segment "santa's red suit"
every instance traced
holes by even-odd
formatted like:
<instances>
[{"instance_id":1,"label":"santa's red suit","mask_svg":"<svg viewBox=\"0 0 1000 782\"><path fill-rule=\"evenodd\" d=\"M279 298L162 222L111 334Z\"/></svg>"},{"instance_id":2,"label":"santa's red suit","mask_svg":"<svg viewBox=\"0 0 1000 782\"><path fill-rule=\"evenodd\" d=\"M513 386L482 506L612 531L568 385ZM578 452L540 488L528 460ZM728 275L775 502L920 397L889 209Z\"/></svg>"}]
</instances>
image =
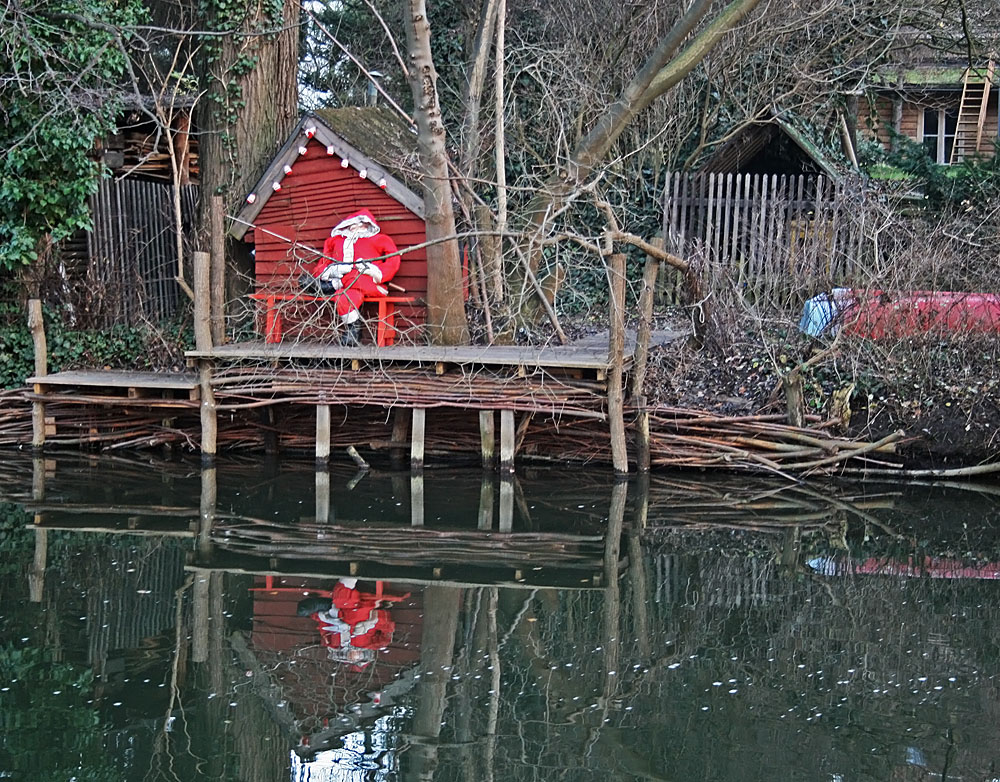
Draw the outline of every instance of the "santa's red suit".
<instances>
[{"instance_id":1,"label":"santa's red suit","mask_svg":"<svg viewBox=\"0 0 1000 782\"><path fill-rule=\"evenodd\" d=\"M374 295L386 295L388 291L383 285L391 280L400 267L400 255L374 260L369 260L397 252L397 247L391 238L382 233L372 214L367 210L361 210L342 220L331 232L323 247L323 256L311 269L311 275L319 281L322 290L333 293L338 313L345 324L352 324L360 318L359 308L365 294Z\"/></svg>"},{"instance_id":2,"label":"santa's red suit","mask_svg":"<svg viewBox=\"0 0 1000 782\"><path fill-rule=\"evenodd\" d=\"M328 610L316 612L312 615L318 625L323 644L330 649L330 657L362 668L375 659L375 652L386 647L391 641L395 626L387 611L379 608L379 596L356 589L356 579L342 579L334 588L331 598L332 604Z\"/></svg>"}]
</instances>

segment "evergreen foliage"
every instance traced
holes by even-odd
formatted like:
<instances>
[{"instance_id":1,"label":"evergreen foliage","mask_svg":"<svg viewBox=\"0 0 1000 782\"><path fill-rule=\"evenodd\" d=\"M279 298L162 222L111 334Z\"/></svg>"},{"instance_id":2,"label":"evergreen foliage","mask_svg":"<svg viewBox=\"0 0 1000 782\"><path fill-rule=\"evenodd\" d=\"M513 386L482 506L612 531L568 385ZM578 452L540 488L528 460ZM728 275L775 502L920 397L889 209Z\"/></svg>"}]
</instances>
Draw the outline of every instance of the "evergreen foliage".
<instances>
[{"instance_id":1,"label":"evergreen foliage","mask_svg":"<svg viewBox=\"0 0 1000 782\"><path fill-rule=\"evenodd\" d=\"M9 271L36 260L46 242L57 242L90 223L86 197L95 191L102 168L94 155L95 143L114 128L122 93L115 87L127 68L123 32L141 17L141 5L135 0L38 0L20 6L8 4L0 16L5 41L0 53L0 148L5 152L0 163L0 269Z\"/></svg>"}]
</instances>

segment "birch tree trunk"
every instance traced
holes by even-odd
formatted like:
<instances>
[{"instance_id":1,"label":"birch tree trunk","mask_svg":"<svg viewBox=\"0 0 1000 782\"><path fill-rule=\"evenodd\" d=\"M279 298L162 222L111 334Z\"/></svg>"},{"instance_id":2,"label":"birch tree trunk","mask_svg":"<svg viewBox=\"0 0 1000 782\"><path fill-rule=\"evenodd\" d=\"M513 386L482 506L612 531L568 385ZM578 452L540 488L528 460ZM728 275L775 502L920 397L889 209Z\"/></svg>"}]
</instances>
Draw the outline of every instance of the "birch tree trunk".
<instances>
[{"instance_id":1,"label":"birch tree trunk","mask_svg":"<svg viewBox=\"0 0 1000 782\"><path fill-rule=\"evenodd\" d=\"M464 304L461 258L457 242L446 146L446 132L442 120L437 91L437 77L430 46L430 27L424 0L408 0L405 19L406 35L411 66L409 74L423 175L426 237L429 242L437 242L427 247L428 280L427 285L428 332L433 343L451 345L469 343L469 334Z\"/></svg>"}]
</instances>

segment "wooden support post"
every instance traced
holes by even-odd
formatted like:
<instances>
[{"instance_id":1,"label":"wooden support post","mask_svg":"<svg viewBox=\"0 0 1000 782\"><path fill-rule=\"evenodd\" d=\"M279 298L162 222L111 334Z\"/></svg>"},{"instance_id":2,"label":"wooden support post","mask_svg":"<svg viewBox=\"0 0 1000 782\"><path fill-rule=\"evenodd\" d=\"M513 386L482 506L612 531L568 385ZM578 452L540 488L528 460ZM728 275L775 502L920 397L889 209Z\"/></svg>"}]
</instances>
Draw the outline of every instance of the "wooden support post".
<instances>
[{"instance_id":1,"label":"wooden support post","mask_svg":"<svg viewBox=\"0 0 1000 782\"><path fill-rule=\"evenodd\" d=\"M276 424L276 410L274 406L269 406L261 409L259 414L261 425L263 429L262 437L265 454L271 455L275 455L279 453L280 447L278 431Z\"/></svg>"},{"instance_id":2,"label":"wooden support post","mask_svg":"<svg viewBox=\"0 0 1000 782\"><path fill-rule=\"evenodd\" d=\"M331 451L331 405L321 404L316 406L316 436L315 455L317 464L324 465L328 463Z\"/></svg>"},{"instance_id":3,"label":"wooden support post","mask_svg":"<svg viewBox=\"0 0 1000 782\"><path fill-rule=\"evenodd\" d=\"M210 318L210 254L203 252L193 252L194 310L194 328L196 347L198 351L210 351L212 347L212 340ZM214 393L211 385L212 367L210 360L202 358L199 362L201 401L200 409L201 417L201 453L203 463L211 463L215 458L217 451L217 420Z\"/></svg>"},{"instance_id":4,"label":"wooden support post","mask_svg":"<svg viewBox=\"0 0 1000 782\"><path fill-rule=\"evenodd\" d=\"M411 511L411 526L418 527L424 526L424 480L422 472L415 472L411 474L410 483Z\"/></svg>"},{"instance_id":5,"label":"wooden support post","mask_svg":"<svg viewBox=\"0 0 1000 782\"><path fill-rule=\"evenodd\" d=\"M210 464L214 461L217 454L217 413L214 392L212 385L212 362L207 359L199 359L199 373L201 397L200 408L201 434L201 456L203 464Z\"/></svg>"},{"instance_id":6,"label":"wooden support post","mask_svg":"<svg viewBox=\"0 0 1000 782\"><path fill-rule=\"evenodd\" d=\"M490 410L480 410L479 415L481 442L482 465L484 469L489 469L493 467L495 452L495 434L494 411Z\"/></svg>"},{"instance_id":7,"label":"wooden support post","mask_svg":"<svg viewBox=\"0 0 1000 782\"><path fill-rule=\"evenodd\" d=\"M411 413L407 408L397 407L393 409L393 424L390 445L390 457L394 467L401 467L409 434Z\"/></svg>"},{"instance_id":8,"label":"wooden support post","mask_svg":"<svg viewBox=\"0 0 1000 782\"><path fill-rule=\"evenodd\" d=\"M213 194L209 207L210 233L210 309L211 339L215 345L225 344L225 282L226 260L225 256L226 234L224 222L224 209L222 196Z\"/></svg>"},{"instance_id":9,"label":"wooden support post","mask_svg":"<svg viewBox=\"0 0 1000 782\"><path fill-rule=\"evenodd\" d=\"M625 342L625 255L615 254L607 258L607 271L609 279L610 299L609 362L610 367L608 381L608 411L613 467L616 472L623 474L628 473L628 461L624 417L623 369Z\"/></svg>"},{"instance_id":10,"label":"wooden support post","mask_svg":"<svg viewBox=\"0 0 1000 782\"><path fill-rule=\"evenodd\" d=\"M501 424L500 447L500 467L501 471L510 472L514 472L514 465L516 438L514 419L514 412L511 410L501 410L500 414Z\"/></svg>"},{"instance_id":11,"label":"wooden support post","mask_svg":"<svg viewBox=\"0 0 1000 782\"><path fill-rule=\"evenodd\" d=\"M47 344L42 313L41 300L31 298L28 302L28 324L32 336L34 351L34 373L36 377L44 377L47 373ZM45 402L37 401L32 403L32 448L41 449L44 445L46 433L45 420Z\"/></svg>"},{"instance_id":12,"label":"wooden support post","mask_svg":"<svg viewBox=\"0 0 1000 782\"><path fill-rule=\"evenodd\" d=\"M411 469L416 470L422 470L424 462L425 423L426 411L422 408L413 408L412 413L411 442Z\"/></svg>"},{"instance_id":13,"label":"wooden support post","mask_svg":"<svg viewBox=\"0 0 1000 782\"><path fill-rule=\"evenodd\" d=\"M491 530L493 525L493 508L494 494L493 475L484 475L482 481L481 485L478 527L479 530Z\"/></svg>"},{"instance_id":14,"label":"wooden support post","mask_svg":"<svg viewBox=\"0 0 1000 782\"><path fill-rule=\"evenodd\" d=\"M509 478L501 478L499 490L499 532L508 533L512 531L513 523L514 491L514 482Z\"/></svg>"},{"instance_id":15,"label":"wooden support post","mask_svg":"<svg viewBox=\"0 0 1000 782\"><path fill-rule=\"evenodd\" d=\"M330 521L330 476L328 471L324 469L318 469L315 474L315 515L317 524L328 524Z\"/></svg>"},{"instance_id":16,"label":"wooden support post","mask_svg":"<svg viewBox=\"0 0 1000 782\"><path fill-rule=\"evenodd\" d=\"M644 388L652 330L653 302L660 264L656 258L648 257L644 271L643 284L639 299L639 322L637 332L636 349L631 378L631 395L635 404L639 409L637 433L637 469L641 472L648 472L651 466L649 414L646 407L647 401Z\"/></svg>"}]
</instances>

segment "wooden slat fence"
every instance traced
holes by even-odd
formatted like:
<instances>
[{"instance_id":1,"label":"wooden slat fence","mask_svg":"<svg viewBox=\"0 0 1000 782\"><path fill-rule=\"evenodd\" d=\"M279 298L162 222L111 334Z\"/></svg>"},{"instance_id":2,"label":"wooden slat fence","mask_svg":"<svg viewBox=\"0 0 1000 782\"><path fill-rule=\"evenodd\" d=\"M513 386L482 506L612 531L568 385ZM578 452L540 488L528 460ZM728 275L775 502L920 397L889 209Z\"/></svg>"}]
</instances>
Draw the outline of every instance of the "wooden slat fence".
<instances>
[{"instance_id":1,"label":"wooden slat fence","mask_svg":"<svg viewBox=\"0 0 1000 782\"><path fill-rule=\"evenodd\" d=\"M834 181L815 175L689 174L674 172L666 177L664 220L665 249L698 264L707 289L726 300L734 299L784 309L796 306L817 291L848 283L862 269L870 269L865 231L866 196L857 180ZM680 302L681 284L674 271L667 269L660 278L659 297L664 302Z\"/></svg>"},{"instance_id":2,"label":"wooden slat fence","mask_svg":"<svg viewBox=\"0 0 1000 782\"><path fill-rule=\"evenodd\" d=\"M135 179L106 179L101 182L98 191L90 200L94 225L87 238L88 256L85 285L77 305L87 326L94 328L106 328L116 324L135 325L145 320L156 322L173 315L179 303L179 289L176 282L177 262L172 185ZM185 234L192 233L196 217L198 190L196 184L181 188L182 218Z\"/></svg>"}]
</instances>

